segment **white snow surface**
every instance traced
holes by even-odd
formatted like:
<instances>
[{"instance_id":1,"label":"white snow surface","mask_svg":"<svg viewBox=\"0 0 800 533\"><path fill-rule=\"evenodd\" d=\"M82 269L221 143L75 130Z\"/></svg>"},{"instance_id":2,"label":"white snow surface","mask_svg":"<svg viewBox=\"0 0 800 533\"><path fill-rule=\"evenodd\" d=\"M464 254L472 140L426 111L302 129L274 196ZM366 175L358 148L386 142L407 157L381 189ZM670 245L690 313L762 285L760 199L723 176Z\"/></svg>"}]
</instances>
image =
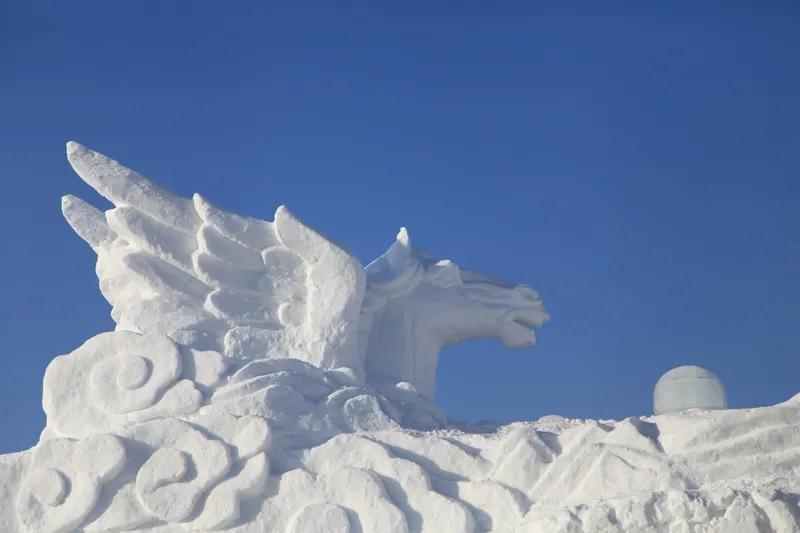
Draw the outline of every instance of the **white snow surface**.
<instances>
[{"instance_id":1,"label":"white snow surface","mask_svg":"<svg viewBox=\"0 0 800 533\"><path fill-rule=\"evenodd\" d=\"M780 405L744 410L695 410L613 421L577 420L555 416L501 426L464 424L449 420L433 401L438 354L445 345L494 336L512 348L534 344L533 329L549 319L536 292L528 286L508 284L415 251L405 229L385 254L365 268L346 251L280 207L272 223L219 210L199 196L183 200L105 156L70 142L67 155L77 174L115 205L104 214L76 197L64 197L63 213L74 229L96 251L100 289L112 307L117 330L97 335L70 353L55 358L45 373L43 402L48 424L34 449L0 457L0 528L1 532L204 531L323 533L459 532L800 532L800 395Z\"/></svg>"}]
</instances>

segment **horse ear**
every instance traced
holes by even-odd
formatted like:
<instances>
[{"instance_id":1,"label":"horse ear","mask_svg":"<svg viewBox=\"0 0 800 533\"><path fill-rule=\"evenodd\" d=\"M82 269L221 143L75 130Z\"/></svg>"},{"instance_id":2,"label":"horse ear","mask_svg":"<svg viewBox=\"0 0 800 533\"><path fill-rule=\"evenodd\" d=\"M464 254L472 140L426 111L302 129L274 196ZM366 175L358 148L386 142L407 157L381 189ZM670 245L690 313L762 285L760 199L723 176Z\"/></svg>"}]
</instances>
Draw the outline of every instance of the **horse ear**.
<instances>
[{"instance_id":1,"label":"horse ear","mask_svg":"<svg viewBox=\"0 0 800 533\"><path fill-rule=\"evenodd\" d=\"M396 270L404 265L411 255L412 248L409 233L405 227L401 227L395 241L390 247L385 254L386 259L394 270Z\"/></svg>"},{"instance_id":2,"label":"horse ear","mask_svg":"<svg viewBox=\"0 0 800 533\"><path fill-rule=\"evenodd\" d=\"M411 257L412 249L410 238L407 230L404 226L399 232L394 243L385 252L366 267L367 274L376 279L384 278L388 279L393 277L398 273L402 271Z\"/></svg>"}]
</instances>

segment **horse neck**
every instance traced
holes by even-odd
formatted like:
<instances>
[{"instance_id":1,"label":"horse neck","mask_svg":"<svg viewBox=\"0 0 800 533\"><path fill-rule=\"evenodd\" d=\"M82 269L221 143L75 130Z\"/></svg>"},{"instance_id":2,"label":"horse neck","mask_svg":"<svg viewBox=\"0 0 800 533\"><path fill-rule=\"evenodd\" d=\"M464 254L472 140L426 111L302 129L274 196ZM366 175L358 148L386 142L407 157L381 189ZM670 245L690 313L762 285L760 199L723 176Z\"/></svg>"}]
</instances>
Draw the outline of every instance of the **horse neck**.
<instances>
[{"instance_id":1,"label":"horse neck","mask_svg":"<svg viewBox=\"0 0 800 533\"><path fill-rule=\"evenodd\" d=\"M371 313L367 319L370 323L365 357L367 374L397 381L405 381L411 383L422 395L432 399L435 391L436 368L442 345L420 319L419 315L407 306L405 297L389 300L380 308Z\"/></svg>"}]
</instances>

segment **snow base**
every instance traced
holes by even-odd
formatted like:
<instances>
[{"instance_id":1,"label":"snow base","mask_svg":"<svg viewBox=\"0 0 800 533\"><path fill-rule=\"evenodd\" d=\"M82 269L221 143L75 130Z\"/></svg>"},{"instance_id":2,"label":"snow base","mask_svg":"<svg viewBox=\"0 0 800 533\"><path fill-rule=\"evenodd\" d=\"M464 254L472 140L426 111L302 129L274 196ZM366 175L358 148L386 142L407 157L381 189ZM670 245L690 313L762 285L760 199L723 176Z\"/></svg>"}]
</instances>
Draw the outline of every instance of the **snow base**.
<instances>
[{"instance_id":1,"label":"snow base","mask_svg":"<svg viewBox=\"0 0 800 533\"><path fill-rule=\"evenodd\" d=\"M76 412L83 400L74 395L98 393L91 384L98 371L78 372L96 349L114 344L124 353L158 344L164 353L168 338L119 332L104 334L50 365L46 379L48 427L35 449L0 457L0 530L7 532L127 531L348 532L646 532L800 532L800 402L794 400L775 406L745 410L697 411L617 421L571 420L555 416L495 428L460 426L448 422L431 402L402 384L378 389L335 371L323 371L307 363L289 359L248 362L237 369L225 368L216 356L194 354L168 381L160 398L140 402L124 416L108 416L121 405L94 397L90 411ZM188 377L212 383L223 373L230 373L201 408L193 406ZM186 357L186 349L173 344L176 355Z\"/></svg>"}]
</instances>

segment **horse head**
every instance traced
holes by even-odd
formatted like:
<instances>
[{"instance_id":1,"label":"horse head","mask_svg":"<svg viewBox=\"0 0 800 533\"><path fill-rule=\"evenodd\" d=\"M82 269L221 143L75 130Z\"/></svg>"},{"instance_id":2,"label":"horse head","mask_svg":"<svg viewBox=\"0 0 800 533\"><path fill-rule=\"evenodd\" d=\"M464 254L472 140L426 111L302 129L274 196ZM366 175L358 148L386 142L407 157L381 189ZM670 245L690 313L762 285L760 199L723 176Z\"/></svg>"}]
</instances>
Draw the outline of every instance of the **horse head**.
<instances>
[{"instance_id":1,"label":"horse head","mask_svg":"<svg viewBox=\"0 0 800 533\"><path fill-rule=\"evenodd\" d=\"M421 394L432 399L435 391L435 379L439 353L443 347L472 339L497 337L508 347L532 346L535 339L533 328L540 326L549 318L536 291L526 285L512 285L477 272L459 268L453 261L434 259L412 248L407 231L403 228L388 251L367 266L367 287L361 316L362 345L365 355L365 365L369 378L408 382Z\"/></svg>"}]
</instances>

